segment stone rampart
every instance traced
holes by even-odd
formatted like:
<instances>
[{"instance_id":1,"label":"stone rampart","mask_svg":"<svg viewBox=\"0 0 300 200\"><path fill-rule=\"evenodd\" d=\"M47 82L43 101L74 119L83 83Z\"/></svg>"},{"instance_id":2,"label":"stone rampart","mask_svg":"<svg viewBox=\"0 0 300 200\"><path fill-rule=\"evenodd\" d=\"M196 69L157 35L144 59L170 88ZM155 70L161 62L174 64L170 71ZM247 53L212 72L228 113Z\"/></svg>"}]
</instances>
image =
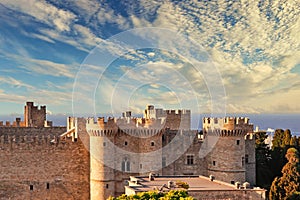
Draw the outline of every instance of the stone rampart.
<instances>
[{"instance_id":1,"label":"stone rampart","mask_svg":"<svg viewBox=\"0 0 300 200\"><path fill-rule=\"evenodd\" d=\"M18 200L25 199L80 199L84 200L89 199L89 172L90 170L89 153L79 138L78 142L72 142L72 138L60 138L59 135L66 131L66 127L38 128L22 128L2 127L0 130L0 167L1 171L0 176L0 199L14 199Z\"/></svg>"}]
</instances>

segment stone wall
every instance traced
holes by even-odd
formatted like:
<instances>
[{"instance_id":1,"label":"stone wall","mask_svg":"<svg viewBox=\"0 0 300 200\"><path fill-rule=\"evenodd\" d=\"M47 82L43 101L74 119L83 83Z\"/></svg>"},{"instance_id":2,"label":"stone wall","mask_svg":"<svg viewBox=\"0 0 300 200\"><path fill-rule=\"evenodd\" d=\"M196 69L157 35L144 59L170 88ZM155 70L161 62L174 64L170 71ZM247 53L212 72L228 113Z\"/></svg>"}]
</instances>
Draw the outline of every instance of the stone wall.
<instances>
[{"instance_id":1,"label":"stone wall","mask_svg":"<svg viewBox=\"0 0 300 200\"><path fill-rule=\"evenodd\" d=\"M163 152L162 159L166 159L163 164L167 165L162 169L162 174L165 175L206 175L206 163L205 159L199 157L199 152L203 141L198 139L198 131L187 131L182 133L177 131L166 131L163 136L164 140L163 144L164 148L165 148ZM187 158L189 156L193 159L192 163L188 163Z\"/></svg>"},{"instance_id":2,"label":"stone wall","mask_svg":"<svg viewBox=\"0 0 300 200\"><path fill-rule=\"evenodd\" d=\"M80 139L76 142L72 142L70 138L63 139L59 140L57 136L66 131L66 127L55 127L53 128L0 128L0 167L1 171L0 176L0 199L23 199L82 199L84 200L89 199L89 153L84 146Z\"/></svg>"}]
</instances>

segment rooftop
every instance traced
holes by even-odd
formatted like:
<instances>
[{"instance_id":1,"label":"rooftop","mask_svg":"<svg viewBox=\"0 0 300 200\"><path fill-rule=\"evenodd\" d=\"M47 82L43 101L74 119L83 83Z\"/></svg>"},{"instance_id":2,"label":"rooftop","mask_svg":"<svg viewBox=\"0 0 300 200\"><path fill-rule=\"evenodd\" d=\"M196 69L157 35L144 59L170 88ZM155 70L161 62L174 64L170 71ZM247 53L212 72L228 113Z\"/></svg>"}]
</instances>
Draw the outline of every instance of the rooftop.
<instances>
[{"instance_id":1,"label":"rooftop","mask_svg":"<svg viewBox=\"0 0 300 200\"><path fill-rule=\"evenodd\" d=\"M222 191L227 190L225 191L233 190L250 189L250 187L245 188L242 184L239 189L235 185L216 180L213 180L213 182L210 178L203 176L159 176L154 178L154 180L150 181L148 177L144 176L139 177L135 177L131 176L130 178L129 185L126 189L129 190L127 189L134 191L135 193L147 191L158 189L160 188L166 190L168 189L168 182L171 181L176 185L176 182L180 181L185 182L189 185L188 191L213 191L220 190ZM171 188L174 189L181 189L183 188L174 187L176 188ZM257 188L256 189L262 190L264 189ZM166 187L161 187L165 184Z\"/></svg>"}]
</instances>

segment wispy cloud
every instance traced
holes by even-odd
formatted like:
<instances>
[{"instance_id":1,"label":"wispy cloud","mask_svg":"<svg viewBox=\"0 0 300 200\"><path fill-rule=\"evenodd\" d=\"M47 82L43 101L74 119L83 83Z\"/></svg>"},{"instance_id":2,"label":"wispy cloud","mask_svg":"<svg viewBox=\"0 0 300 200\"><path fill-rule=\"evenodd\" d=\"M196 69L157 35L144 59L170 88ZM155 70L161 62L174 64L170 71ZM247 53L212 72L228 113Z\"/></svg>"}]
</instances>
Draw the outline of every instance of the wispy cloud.
<instances>
[{"instance_id":1,"label":"wispy cloud","mask_svg":"<svg viewBox=\"0 0 300 200\"><path fill-rule=\"evenodd\" d=\"M50 4L45 1L31 0L4 0L0 2L5 5L7 7L14 10L17 10L34 18L39 21L44 23L50 26L51 27L55 27L57 31L70 31L70 25L75 19L76 21L76 17L72 12L61 9L58 8Z\"/></svg>"},{"instance_id":2,"label":"wispy cloud","mask_svg":"<svg viewBox=\"0 0 300 200\"><path fill-rule=\"evenodd\" d=\"M103 47L113 54L118 56L125 48L121 49L104 40L115 33L132 28L151 27L169 28L179 33L189 36L202 45L221 74L227 95L227 104L228 112L283 112L298 109L296 100L299 95L299 74L291 71L300 63L300 45L299 41L300 23L300 4L296 1L256 1L252 2L226 1L199 1L186 0L175 3L171 0L163 1L152 1L142 0L135 4L120 2L123 11L116 9L111 2L86 1L82 0L69 2L68 7L58 1L12 1L4 0L0 3L10 9L28 16L33 21L43 24L42 26L24 30L23 35L53 44L57 42L73 46L81 51L90 52L98 43L104 43ZM209 107L209 96L202 93L208 93L205 78L188 67L182 64L175 64L162 59L168 57L168 52L164 52L160 62L147 62L148 57L157 56L157 52L148 54L143 54L136 51L127 54L123 57L138 64L145 64L152 72L145 70L134 72L130 66L120 67L126 75L128 79L137 83L147 81L152 85L156 84L154 74L165 75L162 84L168 84L180 82L179 77L189 80L182 83L175 93L183 93L183 89L188 88L190 84L195 88L196 94L189 90L185 91L186 96L195 95L203 99L203 107ZM45 59L38 59L31 56L27 49L17 44L12 40L4 41L0 39L0 43L6 42L17 49L17 56L8 55L8 53L1 52L4 56L17 60L20 67L30 73L59 77L74 78L78 63L59 63ZM104 96L112 91L116 80L109 80L103 92ZM161 101L166 100L169 93L160 91L157 96ZM134 89L132 83L123 80L122 84L127 90ZM171 36L161 34L156 41L164 40ZM91 80L87 80L82 86L82 92L86 87ZM155 86L147 91L152 94L156 93ZM180 74L168 74L172 70ZM54 89L54 85L48 82L49 87ZM179 53L178 49L174 48L174 54ZM138 76L143 76L144 80L138 80ZM186 49L186 55L190 55L189 49ZM63 94L55 94L63 98ZM10 26L18 26L18 23L14 24ZM15 85L22 84L15 81ZM118 99L123 99L120 94Z\"/></svg>"},{"instance_id":3,"label":"wispy cloud","mask_svg":"<svg viewBox=\"0 0 300 200\"><path fill-rule=\"evenodd\" d=\"M0 85L5 84L9 86L12 86L14 88L20 88L22 87L26 89L31 89L35 88L31 85L25 83L12 77L0 77ZM1 91L4 92L4 90Z\"/></svg>"}]
</instances>

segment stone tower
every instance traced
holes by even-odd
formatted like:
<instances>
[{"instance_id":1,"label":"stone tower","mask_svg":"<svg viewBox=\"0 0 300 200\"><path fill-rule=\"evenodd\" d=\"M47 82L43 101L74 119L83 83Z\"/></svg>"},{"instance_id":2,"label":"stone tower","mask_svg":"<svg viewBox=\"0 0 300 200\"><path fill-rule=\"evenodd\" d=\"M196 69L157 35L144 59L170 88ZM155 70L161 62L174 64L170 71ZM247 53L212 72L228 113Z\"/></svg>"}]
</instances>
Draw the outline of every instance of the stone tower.
<instances>
[{"instance_id":1,"label":"stone tower","mask_svg":"<svg viewBox=\"0 0 300 200\"><path fill-rule=\"evenodd\" d=\"M69 120L70 127L75 126L80 137L88 134L89 140L90 162L90 196L92 200L104 200L111 196L117 196L124 193L124 184L130 175L144 175L150 172L159 173L162 172L156 169L161 169L161 155L153 154L149 152L155 152L162 148L162 132L152 127L142 127L137 126L138 120L127 115L126 117L118 118L108 118L100 117L95 122L93 117L86 120L77 118L73 118L75 122L70 119Z\"/></svg>"},{"instance_id":2,"label":"stone tower","mask_svg":"<svg viewBox=\"0 0 300 200\"><path fill-rule=\"evenodd\" d=\"M158 121L162 124L161 128L166 127L170 129L171 130L190 130L191 124L191 112L192 111L183 109L184 110L164 110L160 108L156 108L155 109L153 105L148 105L144 111L144 119L148 122L152 120Z\"/></svg>"},{"instance_id":3,"label":"stone tower","mask_svg":"<svg viewBox=\"0 0 300 200\"><path fill-rule=\"evenodd\" d=\"M248 163L250 158L248 154L250 153L246 154L246 142L245 137L253 132L253 125L249 123L249 118L238 118L227 117L223 118L203 118L203 131L206 142L205 145L209 146L205 149L210 149L210 150L206 158L207 164L207 171L208 175L213 175L216 179L221 180L227 182L234 183L238 182L242 183L246 181L251 181L251 185L255 183L255 179L247 180L246 173ZM254 171L248 174L255 174L255 156L253 161L253 154L251 154L251 162L254 163L254 169L252 164L248 169Z\"/></svg>"},{"instance_id":4,"label":"stone tower","mask_svg":"<svg viewBox=\"0 0 300 200\"><path fill-rule=\"evenodd\" d=\"M28 127L44 127L44 126L46 119L46 106L41 106L40 109L36 106L35 107L33 102L26 102L26 104L24 108L24 116L25 126Z\"/></svg>"},{"instance_id":5,"label":"stone tower","mask_svg":"<svg viewBox=\"0 0 300 200\"><path fill-rule=\"evenodd\" d=\"M245 136L245 156L246 174L246 179L250 184L255 185L256 185L256 165L255 146L255 135L254 133L250 133Z\"/></svg>"}]
</instances>

